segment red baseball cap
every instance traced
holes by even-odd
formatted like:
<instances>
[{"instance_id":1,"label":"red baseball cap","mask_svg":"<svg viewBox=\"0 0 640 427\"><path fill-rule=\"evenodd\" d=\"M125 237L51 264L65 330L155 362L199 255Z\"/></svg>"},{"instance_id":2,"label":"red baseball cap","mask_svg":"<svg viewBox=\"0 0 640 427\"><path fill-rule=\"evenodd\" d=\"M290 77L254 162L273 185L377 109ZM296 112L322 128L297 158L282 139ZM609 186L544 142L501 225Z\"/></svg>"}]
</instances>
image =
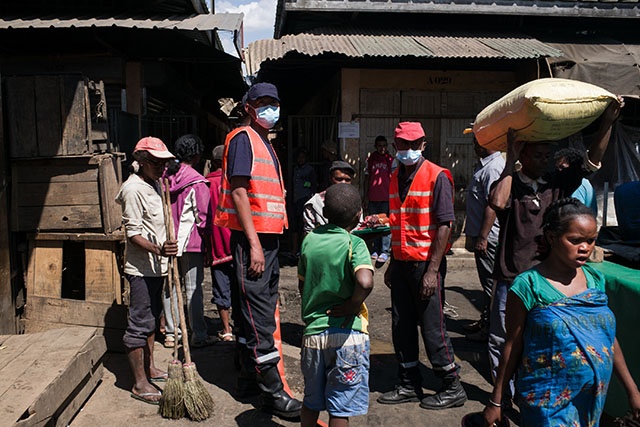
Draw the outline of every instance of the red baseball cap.
<instances>
[{"instance_id":1,"label":"red baseball cap","mask_svg":"<svg viewBox=\"0 0 640 427\"><path fill-rule=\"evenodd\" d=\"M425 133L422 126L419 122L399 122L395 130L394 138L402 139L408 141L413 141L418 140L425 137Z\"/></svg>"},{"instance_id":2,"label":"red baseball cap","mask_svg":"<svg viewBox=\"0 0 640 427\"><path fill-rule=\"evenodd\" d=\"M140 151L147 151L154 157L162 159L168 159L176 157L171 153L170 153L165 144L158 138L149 136L139 140L134 149L134 153Z\"/></svg>"}]
</instances>

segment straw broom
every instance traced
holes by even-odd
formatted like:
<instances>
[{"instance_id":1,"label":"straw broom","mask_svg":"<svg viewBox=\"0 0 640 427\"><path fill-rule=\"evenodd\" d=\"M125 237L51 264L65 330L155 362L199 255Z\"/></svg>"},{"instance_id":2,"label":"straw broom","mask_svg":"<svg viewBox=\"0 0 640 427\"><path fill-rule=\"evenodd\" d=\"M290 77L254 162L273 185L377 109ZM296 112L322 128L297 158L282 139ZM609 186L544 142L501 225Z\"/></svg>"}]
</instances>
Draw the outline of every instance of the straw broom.
<instances>
[{"instance_id":1,"label":"straw broom","mask_svg":"<svg viewBox=\"0 0 640 427\"><path fill-rule=\"evenodd\" d=\"M185 416L184 393L185 395L183 370L181 362L178 359L178 341L174 338L173 359L168 366L168 379L161 398L159 411L163 418L175 419L179 419ZM169 264L169 273L167 282L170 298L171 315L175 320L178 316L173 297L174 288L173 284L174 257L170 257ZM162 195L163 207L167 236L171 236L172 232L170 200L163 190Z\"/></svg>"},{"instance_id":2,"label":"straw broom","mask_svg":"<svg viewBox=\"0 0 640 427\"><path fill-rule=\"evenodd\" d=\"M179 275L175 256L172 258L173 266L172 270L173 282L177 294L179 319L182 332L182 341L185 358L185 364L183 365L184 383L184 404L187 412L190 418L195 421L202 421L207 419L213 415L215 405L212 397L203 385L197 372L195 365L191 359L188 336L186 326L183 300ZM174 230L172 216L173 215L169 214L170 232L170 239L174 240ZM165 180L165 198L170 201L168 180Z\"/></svg>"}]
</instances>

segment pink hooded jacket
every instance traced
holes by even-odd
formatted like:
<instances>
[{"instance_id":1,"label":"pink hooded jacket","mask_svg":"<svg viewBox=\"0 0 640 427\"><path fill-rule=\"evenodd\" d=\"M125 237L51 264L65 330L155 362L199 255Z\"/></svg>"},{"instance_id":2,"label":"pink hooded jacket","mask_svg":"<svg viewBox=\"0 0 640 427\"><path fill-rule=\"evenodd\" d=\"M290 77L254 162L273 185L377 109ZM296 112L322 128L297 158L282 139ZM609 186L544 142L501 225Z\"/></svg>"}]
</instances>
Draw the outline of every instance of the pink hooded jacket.
<instances>
[{"instance_id":1,"label":"pink hooded jacket","mask_svg":"<svg viewBox=\"0 0 640 427\"><path fill-rule=\"evenodd\" d=\"M221 264L231 261L232 257L230 247L230 237L231 233L230 229L213 225L212 227L211 240L211 244L213 260L213 265ZM214 212L218 204L221 187L222 173L222 169L219 169L208 174L206 178L210 184L210 189L211 211Z\"/></svg>"},{"instance_id":2,"label":"pink hooded jacket","mask_svg":"<svg viewBox=\"0 0 640 427\"><path fill-rule=\"evenodd\" d=\"M209 239L210 233L211 215L208 182L204 177L189 165L181 164L180 168L176 174L168 176L173 218L176 236L178 243L178 257L184 252L196 252L203 253L209 244L203 239Z\"/></svg>"}]
</instances>

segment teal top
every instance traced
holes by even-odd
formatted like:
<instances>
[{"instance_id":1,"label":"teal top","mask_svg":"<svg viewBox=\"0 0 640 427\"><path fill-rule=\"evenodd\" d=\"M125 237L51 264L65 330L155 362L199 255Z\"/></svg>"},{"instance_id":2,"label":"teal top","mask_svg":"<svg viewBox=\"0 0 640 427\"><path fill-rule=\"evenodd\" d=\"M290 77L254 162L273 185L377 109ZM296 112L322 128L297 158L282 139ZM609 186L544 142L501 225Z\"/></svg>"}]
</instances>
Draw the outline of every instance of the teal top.
<instances>
[{"instance_id":1,"label":"teal top","mask_svg":"<svg viewBox=\"0 0 640 427\"><path fill-rule=\"evenodd\" d=\"M515 293L522 301L528 311L538 306L546 306L559 300L567 297L557 289L534 267L518 275L511 286L510 291ZM605 277L599 272L588 265L581 267L586 277L588 289L598 289L605 292Z\"/></svg>"},{"instance_id":2,"label":"teal top","mask_svg":"<svg viewBox=\"0 0 640 427\"><path fill-rule=\"evenodd\" d=\"M359 315L349 319L342 317L329 317L326 313L329 309L351 298L355 287L355 272L363 268L373 270L369 251L365 243L361 238L351 235L344 229L332 224L326 224L315 229L306 236L302 244L300 258L298 266L298 277L303 283L301 311L305 325L304 335L311 335L320 333L329 328L346 328L367 333L368 318L366 308L364 304Z\"/></svg>"}]
</instances>

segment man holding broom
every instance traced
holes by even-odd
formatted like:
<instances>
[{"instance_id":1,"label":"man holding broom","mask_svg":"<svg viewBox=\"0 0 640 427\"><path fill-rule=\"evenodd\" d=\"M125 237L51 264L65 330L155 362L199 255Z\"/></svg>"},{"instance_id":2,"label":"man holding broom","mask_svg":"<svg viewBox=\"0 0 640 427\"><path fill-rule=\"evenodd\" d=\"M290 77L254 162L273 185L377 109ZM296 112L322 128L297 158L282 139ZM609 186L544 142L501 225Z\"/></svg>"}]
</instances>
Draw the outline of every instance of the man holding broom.
<instances>
[{"instance_id":1,"label":"man holding broom","mask_svg":"<svg viewBox=\"0 0 640 427\"><path fill-rule=\"evenodd\" d=\"M278 296L279 270L278 258L279 238L287 224L283 183L279 160L268 138L269 129L273 128L279 118L279 97L276 87L269 83L259 83L252 86L246 94L245 110L250 118L250 125L237 128L227 135L223 159L223 173L222 188L215 218L215 225L231 229L231 249L236 265L236 275L239 289L243 328L246 334L246 346L241 361L244 371L255 371L258 385L261 391L261 409L284 418L296 418L300 416L301 402L286 394L277 366L280 356L275 346L273 335L276 328L275 314Z\"/></svg>"},{"instance_id":2,"label":"man holding broom","mask_svg":"<svg viewBox=\"0 0 640 427\"><path fill-rule=\"evenodd\" d=\"M163 212L159 180L168 161L174 157L160 139L152 137L144 137L136 144L133 154L134 161L131 166L132 173L120 190L115 200L122 205L122 219L127 238L126 243L124 274L130 285L130 302L127 328L123 338L134 379L131 397L149 404L158 405L162 394L149 382L166 381L166 374L154 366L153 347L156 326L162 310L161 295L165 277L168 271L168 257L176 255L178 250L177 242L167 238L164 215L157 214Z\"/></svg>"}]
</instances>

